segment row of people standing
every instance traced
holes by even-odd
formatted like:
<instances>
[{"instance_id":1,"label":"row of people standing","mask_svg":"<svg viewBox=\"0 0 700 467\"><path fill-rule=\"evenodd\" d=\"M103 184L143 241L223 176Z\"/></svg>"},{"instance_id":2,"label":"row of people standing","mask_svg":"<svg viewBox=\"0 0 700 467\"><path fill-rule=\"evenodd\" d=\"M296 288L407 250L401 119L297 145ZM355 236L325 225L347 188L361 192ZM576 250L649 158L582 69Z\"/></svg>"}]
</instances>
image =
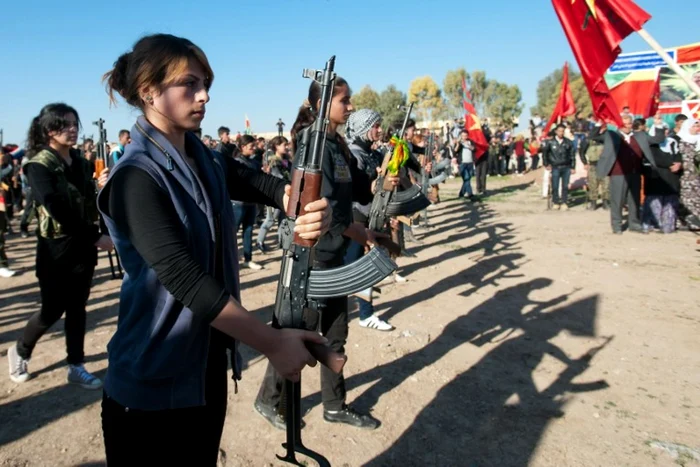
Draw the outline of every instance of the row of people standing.
<instances>
[{"instance_id":1,"label":"row of people standing","mask_svg":"<svg viewBox=\"0 0 700 467\"><path fill-rule=\"evenodd\" d=\"M588 173L588 210L595 210L601 199L603 208L610 210L613 234L621 234L625 226L629 231L647 233L654 229L667 233L674 232L679 224L692 229L700 228L700 211L697 206L700 193L700 180L697 173L700 124L682 114L676 117L676 127L672 130L664 125L659 114L655 117L653 127L649 129L644 119L635 119L627 114L622 117L623 126L612 131L600 122L594 124L589 134L574 141L564 136L565 130L564 125L558 125L553 135L545 139L542 148L544 164L551 171L553 203L557 209L566 209L570 174L574 172L577 152ZM626 221L623 217L623 211L626 206L628 214Z\"/></svg>"},{"instance_id":2,"label":"row of people standing","mask_svg":"<svg viewBox=\"0 0 700 467\"><path fill-rule=\"evenodd\" d=\"M96 224L86 219L82 206L95 197L94 186L86 163L69 150L76 142L80 123L76 110L64 104L48 105L31 125L36 140L28 174L40 207L40 224L49 230L39 240L37 268L42 292L42 313L32 318L10 354L10 371L16 381L27 380L31 348L56 315L47 310L67 310L66 319L81 333L67 331L70 371L81 370L84 310L96 260L96 247L109 249L114 241L126 273L121 290L117 328L108 345L108 364L102 403L102 426L107 462L111 465L156 464L216 465L227 406L227 350L231 351L233 379L241 379L236 342L242 342L265 355L270 361L256 407L272 422L279 414L279 398L283 379L297 380L304 366L315 363L304 343L329 344L333 350L343 352L348 332L347 297L327 301L321 314L305 316L309 331L270 328L241 306L235 226L245 215L246 204L263 204L284 211L290 191L284 180L264 173L252 164L253 143L239 142L240 154L229 158L209 149L193 132L200 128L214 75L203 51L186 39L159 33L139 40L131 51L120 56L104 78L112 100L115 93L143 113L131 129L132 142L109 174L101 173L97 204L112 239L101 234ZM314 268L341 266L351 239L364 246L376 245L374 234L353 221L352 201L367 204L372 198L369 177L358 165L338 131L352 111L350 86L337 77L329 111L329 128L323 162L322 199L304 206L305 214L296 219L295 232L305 239L316 240ZM343 376L322 367L323 420L376 429L378 421L347 406ZM293 139L312 124L319 112L319 85L313 82L292 131ZM44 184L55 186L52 196L44 196ZM102 383L94 378L82 384L96 388ZM69 312L82 306L83 315ZM241 203L240 215L231 201ZM399 177L387 177L394 187Z\"/></svg>"}]
</instances>

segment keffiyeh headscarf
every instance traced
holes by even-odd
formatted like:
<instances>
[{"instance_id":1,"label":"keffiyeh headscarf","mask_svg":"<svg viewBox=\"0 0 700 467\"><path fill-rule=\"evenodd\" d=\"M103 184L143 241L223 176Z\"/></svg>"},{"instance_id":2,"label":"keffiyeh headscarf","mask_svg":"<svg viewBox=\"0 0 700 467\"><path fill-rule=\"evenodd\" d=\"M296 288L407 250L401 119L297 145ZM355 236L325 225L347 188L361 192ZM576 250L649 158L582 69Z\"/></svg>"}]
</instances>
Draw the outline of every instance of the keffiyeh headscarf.
<instances>
[{"instance_id":1,"label":"keffiyeh headscarf","mask_svg":"<svg viewBox=\"0 0 700 467\"><path fill-rule=\"evenodd\" d=\"M678 135L681 141L685 142L689 144L695 145L696 150L700 150L700 133L696 134L691 134L691 128L695 125L698 120L690 118L683 123Z\"/></svg>"},{"instance_id":2,"label":"keffiyeh headscarf","mask_svg":"<svg viewBox=\"0 0 700 467\"><path fill-rule=\"evenodd\" d=\"M370 109L361 109L352 113L348 119L346 126L346 136L348 141L352 142L358 137L366 141L367 134L371 128L382 120L379 113Z\"/></svg>"}]
</instances>

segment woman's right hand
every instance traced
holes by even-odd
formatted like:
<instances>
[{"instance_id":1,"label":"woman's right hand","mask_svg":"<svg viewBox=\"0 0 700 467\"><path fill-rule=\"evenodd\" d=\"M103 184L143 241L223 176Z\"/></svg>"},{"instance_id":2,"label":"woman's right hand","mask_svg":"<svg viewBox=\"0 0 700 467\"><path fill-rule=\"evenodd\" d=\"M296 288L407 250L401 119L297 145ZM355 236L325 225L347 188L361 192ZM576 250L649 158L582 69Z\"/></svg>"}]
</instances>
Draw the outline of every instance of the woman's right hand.
<instances>
[{"instance_id":1,"label":"woman's right hand","mask_svg":"<svg viewBox=\"0 0 700 467\"><path fill-rule=\"evenodd\" d=\"M105 235L102 235L94 245L100 250L105 251L112 251L114 247L114 245L110 237Z\"/></svg>"},{"instance_id":2,"label":"woman's right hand","mask_svg":"<svg viewBox=\"0 0 700 467\"><path fill-rule=\"evenodd\" d=\"M327 344L327 339L316 332L296 329L278 329L279 336L276 338L274 348L266 354L271 364L281 376L293 382L299 381L301 372L306 365L313 367L316 366L317 361L309 352L306 347L305 343Z\"/></svg>"}]
</instances>

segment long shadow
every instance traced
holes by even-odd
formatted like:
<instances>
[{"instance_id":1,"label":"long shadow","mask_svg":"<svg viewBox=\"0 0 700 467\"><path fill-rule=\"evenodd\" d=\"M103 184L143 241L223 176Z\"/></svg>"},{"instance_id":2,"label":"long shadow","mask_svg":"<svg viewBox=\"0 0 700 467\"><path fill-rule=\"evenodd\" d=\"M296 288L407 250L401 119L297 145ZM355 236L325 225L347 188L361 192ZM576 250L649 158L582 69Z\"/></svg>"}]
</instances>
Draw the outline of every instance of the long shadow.
<instances>
[{"instance_id":1,"label":"long shadow","mask_svg":"<svg viewBox=\"0 0 700 467\"><path fill-rule=\"evenodd\" d=\"M492 298L450 323L439 337L428 345L397 360L346 379L348 388L372 384L354 403L360 408L374 406L380 396L397 387L419 371L438 361L449 352L467 342L480 347L489 344L496 344L495 348L464 372L442 387L428 405L418 413L408 429L383 453L364 465L371 466L410 465L527 466L548 424L565 413L567 393L592 391L607 388L607 382L572 383L573 379L584 373L589 368L592 358L608 343L609 339L580 357L573 359L549 341L564 330L579 336L594 337L598 299L596 295L579 300L567 306L560 306L568 299L567 294L542 303L529 298L531 291L546 288L553 282L549 279L541 278L498 291ZM532 374L547 354L566 366L553 383L540 392L535 384Z\"/></svg>"},{"instance_id":2,"label":"long shadow","mask_svg":"<svg viewBox=\"0 0 700 467\"><path fill-rule=\"evenodd\" d=\"M498 256L486 259L474 265L470 266L451 276L443 279L427 287L412 294L404 296L398 299L386 302L380 302L375 308L375 312L380 313L382 319L389 320L394 316L409 307L417 305L427 300L456 288L469 284L473 286L462 293L467 294L491 284L496 285L498 280L506 278L518 278L524 276L512 272L522 265L515 263L525 257L519 253L505 253Z\"/></svg>"},{"instance_id":3,"label":"long shadow","mask_svg":"<svg viewBox=\"0 0 700 467\"><path fill-rule=\"evenodd\" d=\"M0 426L0 446L16 441L51 423L100 400L102 396L102 391L89 391L73 386L65 384L60 386L40 391L29 396L1 405L3 422ZM99 377L104 378L105 370L94 373Z\"/></svg>"},{"instance_id":4,"label":"long shadow","mask_svg":"<svg viewBox=\"0 0 700 467\"><path fill-rule=\"evenodd\" d=\"M434 222L430 224L431 228L425 229L414 228L414 232L418 234L423 234L421 241L425 242L426 238L430 236L436 236L442 233L453 230L458 227L465 228L473 227L475 228L481 226L489 220L495 218L495 212L485 207L477 207L472 210L467 212L463 212L458 216L448 218L440 222Z\"/></svg>"}]
</instances>

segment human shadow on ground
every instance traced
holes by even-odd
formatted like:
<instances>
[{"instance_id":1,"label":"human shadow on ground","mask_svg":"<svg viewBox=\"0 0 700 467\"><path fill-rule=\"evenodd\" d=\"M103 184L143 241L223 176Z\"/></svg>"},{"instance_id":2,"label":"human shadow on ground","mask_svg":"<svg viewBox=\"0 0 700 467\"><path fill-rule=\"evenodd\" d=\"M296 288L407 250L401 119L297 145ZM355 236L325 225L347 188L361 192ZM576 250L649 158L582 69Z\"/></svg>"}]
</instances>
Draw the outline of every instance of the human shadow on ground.
<instances>
[{"instance_id":1,"label":"human shadow on ground","mask_svg":"<svg viewBox=\"0 0 700 467\"><path fill-rule=\"evenodd\" d=\"M102 396L102 391L88 391L78 387L66 384L38 391L28 396L13 401L0 406L1 415L3 422L0 426L0 446L19 440L39 429L74 412L79 411L88 406L99 401ZM98 378L104 378L105 369L94 373ZM32 380L22 384L32 384Z\"/></svg>"},{"instance_id":2,"label":"human shadow on ground","mask_svg":"<svg viewBox=\"0 0 700 467\"><path fill-rule=\"evenodd\" d=\"M595 338L595 322L599 298L593 295L564 306L569 297L564 295L543 302L530 298L531 292L549 287L551 279L539 278L497 292L492 298L451 322L438 337L427 345L396 360L347 379L346 384L348 388L370 385L353 403L365 411L375 405L381 396L403 384L422 369L434 364L453 350L467 343L480 347L487 345L496 346L482 358L440 389L432 400L417 414L407 430L384 452L365 465L372 466L406 465L417 462L424 465L509 466L527 466L547 426L553 419L563 416L569 393L592 391L607 388L606 381L573 383L573 379L583 374L589 367L592 359L610 340L593 346L582 356L573 359L549 340L565 331L574 335ZM538 391L533 374L546 355L556 359L566 367L548 387Z\"/></svg>"}]
</instances>

